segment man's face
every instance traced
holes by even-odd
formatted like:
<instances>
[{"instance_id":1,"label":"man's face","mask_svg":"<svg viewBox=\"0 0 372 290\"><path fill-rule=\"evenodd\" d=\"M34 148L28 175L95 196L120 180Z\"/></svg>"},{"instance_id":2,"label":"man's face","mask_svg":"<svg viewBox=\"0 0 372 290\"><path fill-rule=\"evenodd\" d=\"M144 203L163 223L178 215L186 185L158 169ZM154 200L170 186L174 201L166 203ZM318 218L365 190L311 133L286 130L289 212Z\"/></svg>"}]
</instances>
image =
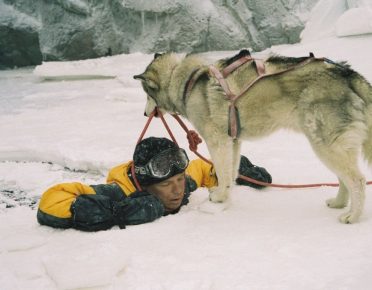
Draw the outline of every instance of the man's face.
<instances>
[{"instance_id":1,"label":"man's face","mask_svg":"<svg viewBox=\"0 0 372 290\"><path fill-rule=\"evenodd\" d=\"M166 211L172 211L180 207L185 191L185 173L180 173L163 181L146 187L147 191L155 195L161 200L165 207Z\"/></svg>"}]
</instances>

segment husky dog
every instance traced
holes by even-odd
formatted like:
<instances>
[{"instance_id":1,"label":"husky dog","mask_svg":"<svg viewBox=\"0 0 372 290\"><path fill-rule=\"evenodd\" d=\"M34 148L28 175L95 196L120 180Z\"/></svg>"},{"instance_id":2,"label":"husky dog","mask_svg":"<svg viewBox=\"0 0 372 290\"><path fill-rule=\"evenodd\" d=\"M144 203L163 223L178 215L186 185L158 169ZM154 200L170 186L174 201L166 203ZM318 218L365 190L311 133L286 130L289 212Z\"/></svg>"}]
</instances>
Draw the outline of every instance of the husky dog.
<instances>
[{"instance_id":1,"label":"husky dog","mask_svg":"<svg viewBox=\"0 0 372 290\"><path fill-rule=\"evenodd\" d=\"M238 171L241 141L266 136L280 128L288 128L305 134L316 154L325 165L336 174L340 183L337 197L327 200L327 205L332 208L345 208L351 199L350 210L342 214L338 219L343 223L352 223L357 222L363 210L365 198L365 179L358 166L358 159L361 152L370 165L372 161L372 87L361 75L354 71L345 63L335 63L318 59L285 72L265 77L254 83L236 102L236 107L239 114L235 114L241 129L236 139L228 135L230 120L229 116L230 104L220 83L211 73L210 64L205 58L197 55L181 55L172 53L156 54L154 59L142 74L133 77L140 80L147 95L145 114L148 115L157 107L164 112L180 114L189 120L205 140L218 177L218 186L210 194L210 201L221 202L227 200ZM251 81L257 78L257 64L253 61L248 61L226 76L226 81L232 93L238 94ZM302 62L306 58L292 58L277 56L271 56L264 61L267 73L271 73L295 66ZM213 66L221 71L241 56L242 52L237 56L216 61Z\"/></svg>"}]
</instances>

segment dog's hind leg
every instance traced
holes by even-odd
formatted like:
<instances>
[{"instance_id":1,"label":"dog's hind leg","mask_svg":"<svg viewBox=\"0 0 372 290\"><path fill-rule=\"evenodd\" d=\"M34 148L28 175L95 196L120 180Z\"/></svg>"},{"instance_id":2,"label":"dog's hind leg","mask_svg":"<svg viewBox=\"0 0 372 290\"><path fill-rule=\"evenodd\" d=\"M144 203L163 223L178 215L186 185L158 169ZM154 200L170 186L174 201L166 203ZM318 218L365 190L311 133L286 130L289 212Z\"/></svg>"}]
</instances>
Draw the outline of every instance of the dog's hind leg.
<instances>
[{"instance_id":1,"label":"dog's hind leg","mask_svg":"<svg viewBox=\"0 0 372 290\"><path fill-rule=\"evenodd\" d=\"M330 207L341 208L347 205L349 194L351 199L350 210L339 217L339 220L343 223L352 223L357 222L363 210L365 198L365 179L358 167L358 150L349 149L343 150L339 147L334 148L334 146L321 146L323 147L316 146L314 149L322 161L337 175L340 182L340 186L338 194L336 198L328 200L327 203Z\"/></svg>"},{"instance_id":2,"label":"dog's hind leg","mask_svg":"<svg viewBox=\"0 0 372 290\"><path fill-rule=\"evenodd\" d=\"M349 194L348 190L340 178L339 181L339 189L336 197L334 198L328 199L326 202L327 206L331 208L343 208L347 206L349 199Z\"/></svg>"},{"instance_id":3,"label":"dog's hind leg","mask_svg":"<svg viewBox=\"0 0 372 290\"><path fill-rule=\"evenodd\" d=\"M350 210L339 217L339 220L343 223L353 223L357 222L363 211L365 199L365 178L360 174L356 175L346 176L343 180L350 194L351 199L351 203Z\"/></svg>"},{"instance_id":4,"label":"dog's hind leg","mask_svg":"<svg viewBox=\"0 0 372 290\"><path fill-rule=\"evenodd\" d=\"M367 136L366 113L365 102L351 91L344 90L339 96L333 96L323 95L317 88L312 88L304 91L303 99L300 104L302 116L302 126L315 152L325 165L336 174L339 180L340 184L338 195L333 199L328 200L327 203L330 207L339 208L345 207L350 197L350 207L349 211L341 215L338 219L343 223L352 223L357 222L363 211L365 198L365 177L361 174L358 164L362 145Z\"/></svg>"}]
</instances>

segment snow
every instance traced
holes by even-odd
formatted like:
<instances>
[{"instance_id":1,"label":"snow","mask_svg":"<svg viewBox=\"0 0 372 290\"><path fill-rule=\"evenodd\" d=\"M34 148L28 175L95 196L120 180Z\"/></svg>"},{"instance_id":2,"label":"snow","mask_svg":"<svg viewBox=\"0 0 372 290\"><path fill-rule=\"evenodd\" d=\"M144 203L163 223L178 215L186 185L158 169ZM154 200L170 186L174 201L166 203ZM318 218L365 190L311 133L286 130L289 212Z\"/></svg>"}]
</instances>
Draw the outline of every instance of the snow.
<instances>
[{"instance_id":1,"label":"snow","mask_svg":"<svg viewBox=\"0 0 372 290\"><path fill-rule=\"evenodd\" d=\"M320 0L313 9L304 29L301 34L301 38L302 42L307 42L334 36L349 36L372 33L372 0Z\"/></svg>"},{"instance_id":2,"label":"snow","mask_svg":"<svg viewBox=\"0 0 372 290\"><path fill-rule=\"evenodd\" d=\"M372 7L367 9L363 8L353 8L347 11L343 14L340 17L337 21L336 26L336 36L346 36L363 34L372 33Z\"/></svg>"},{"instance_id":3,"label":"snow","mask_svg":"<svg viewBox=\"0 0 372 290\"><path fill-rule=\"evenodd\" d=\"M359 223L347 226L338 222L337 218L343 210L328 209L323 201L336 195L336 189L327 187L291 190L270 188L260 191L246 187L235 187L230 202L216 206L207 202L208 192L202 188L193 194L189 204L176 215L164 217L152 223L93 233L86 233L73 230L59 230L37 225L35 203L48 187L59 182L76 181L92 184L103 183L109 168L130 159L137 139L146 121L143 115L146 97L138 82L132 79L133 75L141 73L152 59L151 55L131 54L74 62L45 63L39 67L0 72L0 288L5 290L22 289L50 289L213 290L231 289L288 290L368 290L372 282L371 272L372 262L372 205L370 199L371 187L367 187L367 197L365 211ZM242 152L254 163L264 167L273 175L274 183L303 183L336 182L336 177L318 161L304 137L288 131L281 131L261 140L243 143ZM335 34L324 36L308 34L309 38L300 44L271 47L271 52L292 56L305 56L311 51L316 55L328 57L336 61L345 60L372 82L371 34L338 38ZM181 147L187 147L186 135L170 117L166 117ZM155 119L146 136L168 136L160 121ZM372 180L370 168L361 160L360 165L368 180ZM206 55L218 59L234 52L212 52ZM207 155L206 146L201 144L200 153ZM346 10L333 19L341 19ZM342 7L341 12L346 2L338 1Z\"/></svg>"}]
</instances>

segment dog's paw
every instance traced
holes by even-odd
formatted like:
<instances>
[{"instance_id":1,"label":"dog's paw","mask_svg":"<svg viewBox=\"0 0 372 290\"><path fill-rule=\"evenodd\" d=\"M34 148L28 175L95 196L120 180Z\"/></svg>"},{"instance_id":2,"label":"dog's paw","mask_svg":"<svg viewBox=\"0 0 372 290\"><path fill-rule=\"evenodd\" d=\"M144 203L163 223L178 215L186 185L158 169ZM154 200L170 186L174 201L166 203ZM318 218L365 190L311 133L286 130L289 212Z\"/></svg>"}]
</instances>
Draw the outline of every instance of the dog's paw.
<instances>
[{"instance_id":1,"label":"dog's paw","mask_svg":"<svg viewBox=\"0 0 372 290\"><path fill-rule=\"evenodd\" d=\"M339 220L341 223L348 224L356 223L359 219L360 214L356 214L351 211L349 211L339 216Z\"/></svg>"},{"instance_id":2,"label":"dog's paw","mask_svg":"<svg viewBox=\"0 0 372 290\"><path fill-rule=\"evenodd\" d=\"M347 201L341 201L336 198L330 198L332 199L327 199L326 202L327 206L331 208L335 208L339 209L343 208L347 206Z\"/></svg>"},{"instance_id":3,"label":"dog's paw","mask_svg":"<svg viewBox=\"0 0 372 290\"><path fill-rule=\"evenodd\" d=\"M210 188L209 200L215 203L221 203L226 201L229 196L228 191L226 190L222 190L218 187L216 187L211 189Z\"/></svg>"}]
</instances>

